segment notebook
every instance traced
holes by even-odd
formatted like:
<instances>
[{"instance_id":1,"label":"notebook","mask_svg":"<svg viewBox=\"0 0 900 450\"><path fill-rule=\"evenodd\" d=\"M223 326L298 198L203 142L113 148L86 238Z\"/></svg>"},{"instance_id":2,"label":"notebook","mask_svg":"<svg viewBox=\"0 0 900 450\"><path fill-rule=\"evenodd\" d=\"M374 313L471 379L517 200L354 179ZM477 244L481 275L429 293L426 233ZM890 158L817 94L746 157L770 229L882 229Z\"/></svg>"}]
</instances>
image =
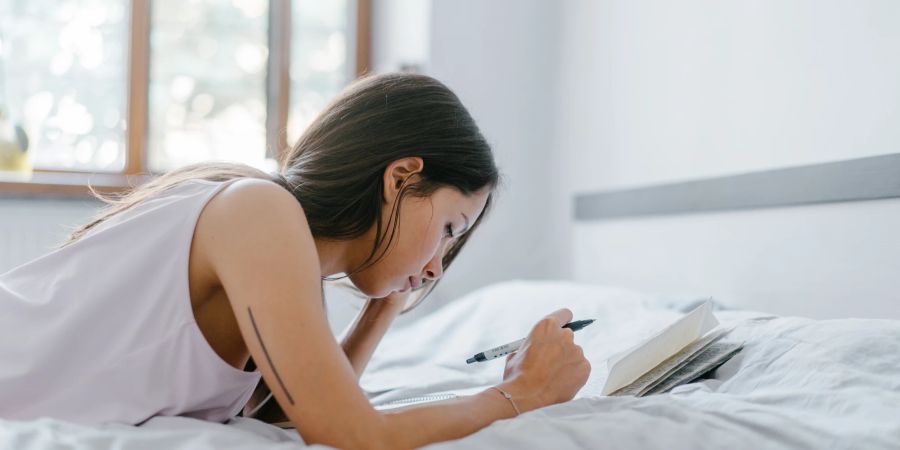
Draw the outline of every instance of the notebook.
<instances>
[{"instance_id":1,"label":"notebook","mask_svg":"<svg viewBox=\"0 0 900 450\"><path fill-rule=\"evenodd\" d=\"M740 351L743 347L744 342L730 342L724 339L730 330L718 326L719 322L712 312L711 302L706 301L671 325L639 344L608 359L609 374L600 394L616 396L625 395L642 396L667 392L677 386L693 381L719 367Z\"/></svg>"}]
</instances>

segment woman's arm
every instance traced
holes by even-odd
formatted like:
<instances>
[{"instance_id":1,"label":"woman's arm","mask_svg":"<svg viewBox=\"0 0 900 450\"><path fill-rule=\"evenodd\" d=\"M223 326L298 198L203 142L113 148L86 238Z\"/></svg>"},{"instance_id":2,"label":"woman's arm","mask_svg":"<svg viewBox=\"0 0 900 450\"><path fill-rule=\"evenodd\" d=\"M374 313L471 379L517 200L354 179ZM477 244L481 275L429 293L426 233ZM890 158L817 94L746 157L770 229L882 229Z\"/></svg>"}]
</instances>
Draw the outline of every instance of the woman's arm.
<instances>
[{"instance_id":1,"label":"woman's arm","mask_svg":"<svg viewBox=\"0 0 900 450\"><path fill-rule=\"evenodd\" d=\"M409 293L403 294L395 293L385 298L377 299L368 299L341 339L341 347L354 370L357 380L361 377L372 356L391 324L403 310L409 297ZM262 379L244 409L244 414L267 423L277 424L281 425L290 421L287 416L275 400L270 397L271 390ZM255 363L252 368L256 368Z\"/></svg>"},{"instance_id":2,"label":"woman's arm","mask_svg":"<svg viewBox=\"0 0 900 450\"><path fill-rule=\"evenodd\" d=\"M323 309L320 287L320 269L314 241L301 208L291 194L273 183L255 180L242 180L232 184L211 200L202 213L195 232L196 249L221 283L231 304L245 343L274 396L307 444L319 443L340 448L411 448L468 435L499 419L514 416L511 404L498 393L491 391L440 405L424 406L391 414L382 414L374 409L358 385L356 373L333 336ZM522 411L570 399L586 381L589 365L572 341L572 331L561 328L572 312L561 311L539 322L520 351L508 363L505 386Z\"/></svg>"},{"instance_id":3,"label":"woman's arm","mask_svg":"<svg viewBox=\"0 0 900 450\"><path fill-rule=\"evenodd\" d=\"M392 322L402 311L408 301L409 293L405 294L396 293L386 298L380 299L368 299L359 313L348 327L342 339L341 346L345 354L353 367L358 379L362 375L369 360ZM247 403L244 409L244 414L262 421L275 424L282 424L290 420L275 400L270 397L271 390L266 384L265 380L261 380L259 385ZM255 363L250 369L256 369Z\"/></svg>"},{"instance_id":4,"label":"woman's arm","mask_svg":"<svg viewBox=\"0 0 900 450\"><path fill-rule=\"evenodd\" d=\"M380 299L369 299L348 329L341 342L341 346L352 366L358 378L361 376L374 351L395 318L400 314L406 303L409 293L403 294L396 293L386 298Z\"/></svg>"}]
</instances>

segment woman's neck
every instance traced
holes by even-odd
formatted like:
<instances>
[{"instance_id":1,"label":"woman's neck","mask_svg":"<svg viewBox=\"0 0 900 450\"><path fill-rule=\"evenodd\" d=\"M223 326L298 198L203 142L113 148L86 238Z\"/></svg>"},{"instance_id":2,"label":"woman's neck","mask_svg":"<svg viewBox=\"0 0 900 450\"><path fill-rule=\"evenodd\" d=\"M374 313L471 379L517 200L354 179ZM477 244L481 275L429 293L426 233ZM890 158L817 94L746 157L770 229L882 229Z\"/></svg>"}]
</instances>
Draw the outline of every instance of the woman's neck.
<instances>
[{"instance_id":1,"label":"woman's neck","mask_svg":"<svg viewBox=\"0 0 900 450\"><path fill-rule=\"evenodd\" d=\"M348 273L352 268L355 261L354 241L330 240L314 238L320 264L321 276L325 277L334 275L340 273Z\"/></svg>"}]
</instances>

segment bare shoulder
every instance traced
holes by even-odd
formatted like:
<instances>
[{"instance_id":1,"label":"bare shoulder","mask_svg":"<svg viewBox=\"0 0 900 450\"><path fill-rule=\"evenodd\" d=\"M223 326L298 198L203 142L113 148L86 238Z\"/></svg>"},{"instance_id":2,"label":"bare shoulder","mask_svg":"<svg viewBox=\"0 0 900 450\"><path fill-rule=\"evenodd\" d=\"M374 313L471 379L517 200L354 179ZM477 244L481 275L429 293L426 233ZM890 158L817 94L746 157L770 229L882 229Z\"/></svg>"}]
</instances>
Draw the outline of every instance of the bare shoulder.
<instances>
[{"instance_id":1,"label":"bare shoulder","mask_svg":"<svg viewBox=\"0 0 900 450\"><path fill-rule=\"evenodd\" d=\"M234 182L227 186L208 202L203 214L210 213L213 217L236 218L233 216L244 216L248 213L262 214L261 218L276 218L280 217L297 219L301 218L305 221L301 204L287 190L275 183L267 180L246 178Z\"/></svg>"},{"instance_id":2,"label":"bare shoulder","mask_svg":"<svg viewBox=\"0 0 900 450\"><path fill-rule=\"evenodd\" d=\"M217 272L224 264L241 259L252 261L259 259L275 260L280 258L296 260L318 269L318 260L313 239L301 205L290 192L273 182L266 180L248 178L236 181L223 189L209 201L198 219L195 235L195 247L202 252L211 269Z\"/></svg>"}]
</instances>

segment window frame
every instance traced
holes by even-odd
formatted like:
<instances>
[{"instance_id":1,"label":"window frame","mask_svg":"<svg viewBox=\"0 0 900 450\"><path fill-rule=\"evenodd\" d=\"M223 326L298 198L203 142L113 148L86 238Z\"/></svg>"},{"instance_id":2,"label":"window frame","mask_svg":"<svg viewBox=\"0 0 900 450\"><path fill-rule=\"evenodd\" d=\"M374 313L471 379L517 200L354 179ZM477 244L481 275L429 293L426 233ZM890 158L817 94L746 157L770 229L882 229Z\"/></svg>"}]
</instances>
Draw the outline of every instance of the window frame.
<instances>
[{"instance_id":1,"label":"window frame","mask_svg":"<svg viewBox=\"0 0 900 450\"><path fill-rule=\"evenodd\" d=\"M32 178L27 181L0 181L0 198L13 197L84 197L92 195L89 186L101 193L115 193L124 191L152 179L155 175L150 173L147 166L149 67L150 62L151 0L130 0L126 102L126 156L124 169L118 173L99 173L81 170L34 169ZM291 0L269 0L267 73L266 78L266 132L267 156L279 160L288 149L285 132L287 123L290 98L290 84ZM355 19L355 27L350 27L355 34L350 40L354 57L353 76L358 77L365 75L369 67L371 35L371 0L350 0L351 17Z\"/></svg>"}]
</instances>

